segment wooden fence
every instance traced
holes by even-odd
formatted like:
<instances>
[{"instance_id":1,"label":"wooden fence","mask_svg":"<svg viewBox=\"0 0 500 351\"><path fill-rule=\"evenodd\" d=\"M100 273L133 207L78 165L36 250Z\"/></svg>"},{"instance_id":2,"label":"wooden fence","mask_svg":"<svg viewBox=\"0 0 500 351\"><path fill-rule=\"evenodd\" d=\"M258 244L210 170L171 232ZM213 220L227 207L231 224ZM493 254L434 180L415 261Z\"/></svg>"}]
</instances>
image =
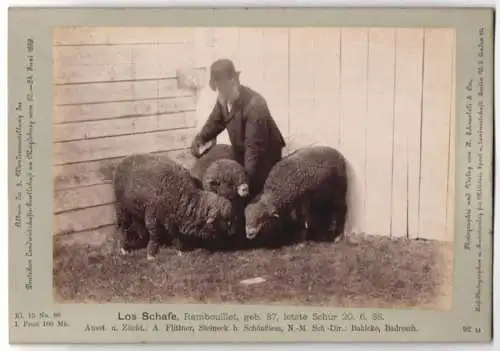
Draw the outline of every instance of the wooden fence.
<instances>
[{"instance_id":1,"label":"wooden fence","mask_svg":"<svg viewBox=\"0 0 500 351\"><path fill-rule=\"evenodd\" d=\"M206 84L206 75L197 90L184 89L178 83L178 71L208 67L213 60L223 57L232 59L241 73L241 82L258 91L265 97L280 128L289 142L288 150L304 145L321 144L336 147L345 154L353 169L350 228L354 232L452 241L454 224L455 32L450 29L334 28L59 28L54 33L54 177L55 201L54 234L110 232L114 223L113 202L110 183L113 164L122 157L137 152L164 152L184 163L192 162L186 149L213 106L214 96ZM227 143L227 134L219 138Z\"/></svg>"}]
</instances>

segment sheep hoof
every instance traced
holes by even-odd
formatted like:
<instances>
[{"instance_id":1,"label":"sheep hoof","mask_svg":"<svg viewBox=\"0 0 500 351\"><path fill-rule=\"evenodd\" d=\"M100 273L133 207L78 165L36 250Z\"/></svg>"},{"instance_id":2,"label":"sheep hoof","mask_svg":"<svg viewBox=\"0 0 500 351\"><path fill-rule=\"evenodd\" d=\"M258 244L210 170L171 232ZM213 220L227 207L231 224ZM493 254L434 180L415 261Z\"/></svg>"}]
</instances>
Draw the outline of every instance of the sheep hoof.
<instances>
[{"instance_id":1,"label":"sheep hoof","mask_svg":"<svg viewBox=\"0 0 500 351\"><path fill-rule=\"evenodd\" d=\"M348 241L345 235L343 234L337 236L333 239L333 243L338 243L343 242L348 243Z\"/></svg>"},{"instance_id":2,"label":"sheep hoof","mask_svg":"<svg viewBox=\"0 0 500 351\"><path fill-rule=\"evenodd\" d=\"M149 255L147 255L147 260L150 261L155 260L155 256Z\"/></svg>"},{"instance_id":3,"label":"sheep hoof","mask_svg":"<svg viewBox=\"0 0 500 351\"><path fill-rule=\"evenodd\" d=\"M309 229L309 225L307 221L306 220L304 224L305 228L305 229Z\"/></svg>"},{"instance_id":4,"label":"sheep hoof","mask_svg":"<svg viewBox=\"0 0 500 351\"><path fill-rule=\"evenodd\" d=\"M121 255L126 256L127 254L128 256L130 252L123 248L121 248L120 251Z\"/></svg>"}]
</instances>

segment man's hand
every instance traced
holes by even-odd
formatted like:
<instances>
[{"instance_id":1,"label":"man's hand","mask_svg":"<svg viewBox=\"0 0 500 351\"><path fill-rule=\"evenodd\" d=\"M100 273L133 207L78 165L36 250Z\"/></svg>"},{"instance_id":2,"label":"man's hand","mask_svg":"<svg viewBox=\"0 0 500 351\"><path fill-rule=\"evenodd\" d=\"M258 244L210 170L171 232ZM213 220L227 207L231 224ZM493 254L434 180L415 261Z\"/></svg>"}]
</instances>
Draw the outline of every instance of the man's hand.
<instances>
[{"instance_id":1,"label":"man's hand","mask_svg":"<svg viewBox=\"0 0 500 351\"><path fill-rule=\"evenodd\" d=\"M202 141L199 135L196 135L192 143L191 144L191 153L195 158L199 158L201 156L200 151L200 146L202 145Z\"/></svg>"},{"instance_id":2,"label":"man's hand","mask_svg":"<svg viewBox=\"0 0 500 351\"><path fill-rule=\"evenodd\" d=\"M197 135L194 139L191 145L191 152L194 157L197 158L201 157L204 154L216 144L216 140L214 139L213 139L206 143L205 144L199 135Z\"/></svg>"},{"instance_id":3,"label":"man's hand","mask_svg":"<svg viewBox=\"0 0 500 351\"><path fill-rule=\"evenodd\" d=\"M216 143L216 139L212 139L212 140L208 142L201 145L200 144L199 151L200 156L201 156L210 150Z\"/></svg>"}]
</instances>

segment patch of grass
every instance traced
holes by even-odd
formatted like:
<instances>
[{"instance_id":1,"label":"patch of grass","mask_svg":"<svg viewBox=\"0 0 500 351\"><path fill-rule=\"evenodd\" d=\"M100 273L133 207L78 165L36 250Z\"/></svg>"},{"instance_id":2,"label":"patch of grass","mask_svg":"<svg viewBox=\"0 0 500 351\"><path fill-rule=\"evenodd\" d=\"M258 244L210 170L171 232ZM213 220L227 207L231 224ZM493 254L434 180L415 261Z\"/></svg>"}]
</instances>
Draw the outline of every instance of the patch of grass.
<instances>
[{"instance_id":1,"label":"patch of grass","mask_svg":"<svg viewBox=\"0 0 500 351\"><path fill-rule=\"evenodd\" d=\"M452 276L452 244L430 241L420 241L365 235L352 235L349 242L333 243L310 243L288 246L277 249L259 249L244 251L211 253L201 249L179 255L171 248L162 248L155 262L146 261L145 250L139 250L128 256L121 256L111 241L98 247L55 244L53 274L55 295L58 302L73 302L188 303L309 305L339 307L421 308L446 309L450 307ZM260 276L266 281L253 285L243 285L239 281Z\"/></svg>"}]
</instances>

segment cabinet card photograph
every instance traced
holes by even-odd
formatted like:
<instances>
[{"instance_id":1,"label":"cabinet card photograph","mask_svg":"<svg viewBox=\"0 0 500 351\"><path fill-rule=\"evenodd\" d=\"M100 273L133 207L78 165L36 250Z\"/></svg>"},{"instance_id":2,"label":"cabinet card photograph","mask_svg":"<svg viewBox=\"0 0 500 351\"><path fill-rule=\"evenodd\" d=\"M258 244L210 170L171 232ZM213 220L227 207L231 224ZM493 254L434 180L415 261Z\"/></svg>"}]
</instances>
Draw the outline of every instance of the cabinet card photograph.
<instances>
[{"instance_id":1,"label":"cabinet card photograph","mask_svg":"<svg viewBox=\"0 0 500 351\"><path fill-rule=\"evenodd\" d=\"M81 9L10 9L10 116L11 225L10 244L12 309L11 342L105 342L282 341L487 341L491 337L492 203L493 120L492 115L492 12L488 10L423 10L284 9L214 10ZM40 17L41 21L22 28L21 21Z\"/></svg>"},{"instance_id":2,"label":"cabinet card photograph","mask_svg":"<svg viewBox=\"0 0 500 351\"><path fill-rule=\"evenodd\" d=\"M454 201L454 129L455 33L454 29L386 28L201 28L78 28L56 28L53 45L54 104L53 127L54 199L54 286L57 299L70 302L241 303L366 307L449 308L452 296ZM156 247L163 238L168 242L165 249ZM249 279L259 279L253 284L243 283Z\"/></svg>"}]
</instances>

